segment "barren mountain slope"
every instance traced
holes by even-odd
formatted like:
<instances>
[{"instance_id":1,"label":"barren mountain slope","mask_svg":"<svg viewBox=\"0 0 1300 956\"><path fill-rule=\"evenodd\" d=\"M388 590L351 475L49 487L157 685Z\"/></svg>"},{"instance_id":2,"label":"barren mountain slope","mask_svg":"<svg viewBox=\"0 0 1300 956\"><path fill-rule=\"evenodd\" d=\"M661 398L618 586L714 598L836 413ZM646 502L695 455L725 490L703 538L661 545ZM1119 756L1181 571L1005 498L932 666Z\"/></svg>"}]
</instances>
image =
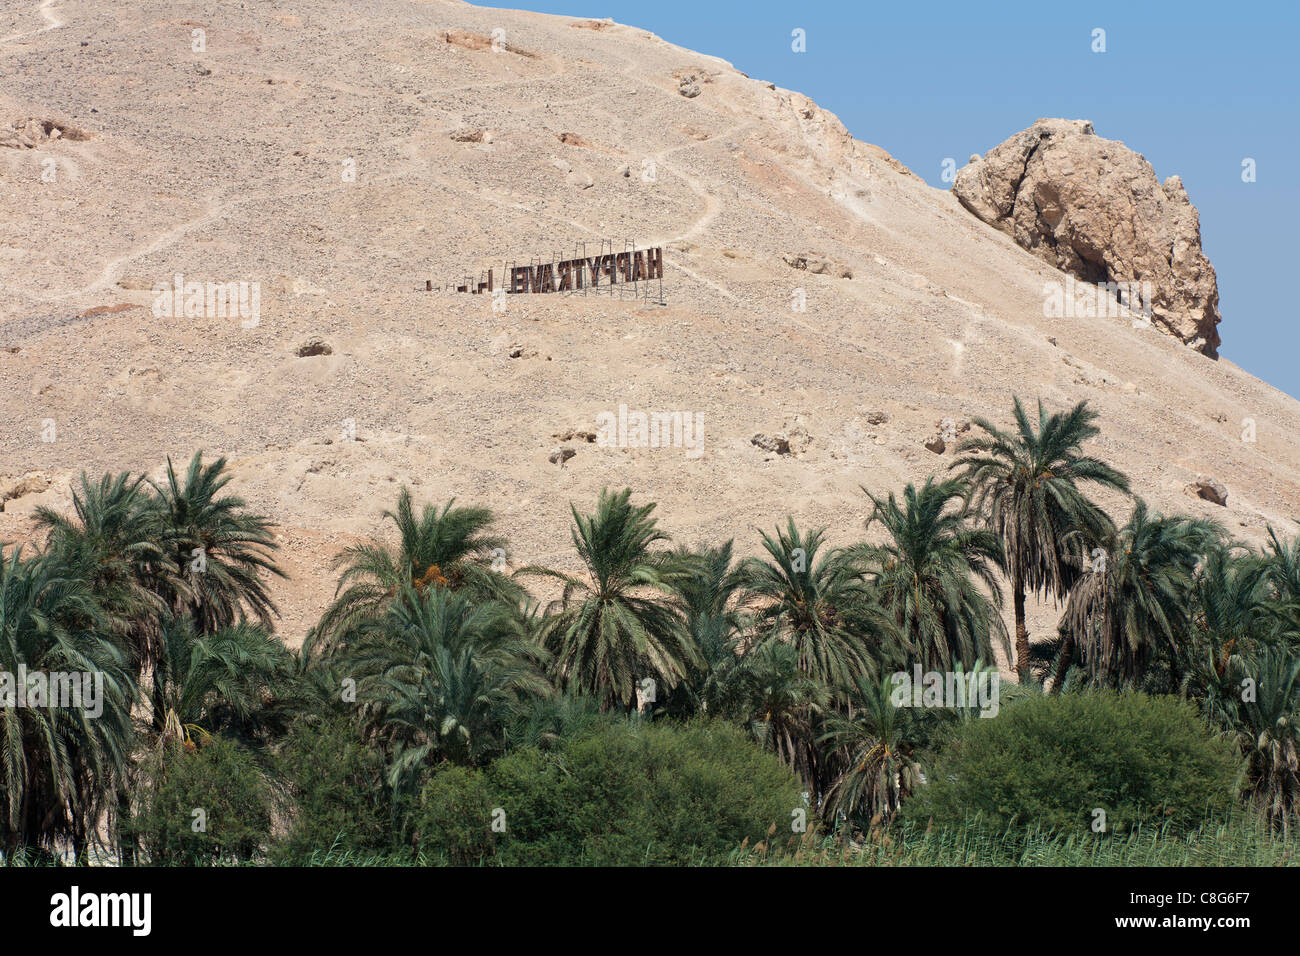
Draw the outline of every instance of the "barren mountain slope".
<instances>
[{"instance_id":1,"label":"barren mountain slope","mask_svg":"<svg viewBox=\"0 0 1300 956\"><path fill-rule=\"evenodd\" d=\"M1087 398L1103 416L1095 451L1126 471L1153 506L1215 516L1235 533L1256 540L1269 521L1292 533L1300 494L1300 404L1222 359L1215 361L1124 318L1044 318L1044 284L1065 278L872 146L852 140L837 120L810 101L632 27L436 2L63 2L6 3L0 14L0 130L21 126L0 150L0 486L42 471L54 484L4 503L0 540L26 540L37 503L65 504L75 470L149 469L198 449L233 460L240 494L279 521L289 582L277 586L286 641L297 643L333 591L327 560L356 535L376 532L403 481L423 500L488 503L513 542L510 563L571 566L568 502L590 507L601 487L630 485L678 539L693 543L735 537L744 554L785 514L830 527L835 544L857 537L868 509L860 485L880 493L946 468L954 455L923 448L942 418L1008 421L1012 393L1060 406ZM502 315L489 297L423 291L494 265L564 250L605 239L665 246L665 306L613 296L511 295ZM619 409L702 415L703 455L676 448L618 449L556 438ZM260 282L260 320L155 317L153 286L170 286L178 273L193 282ZM787 433L799 425L812 437L801 454L772 454L750 443L755 433ZM1229 489L1226 509L1185 493L1195 473L1209 473ZM817 273L784 262L802 253L846 268ZM299 358L298 348L317 337L333 353ZM561 468L547 460L558 443L578 453ZM1030 622L1040 636L1055 624L1044 608ZM1256 442L1242 441L1243 418L1255 420ZM1234 320L1229 307L1220 331L1230 347ZM988 130L989 147L1014 131ZM691 74L699 95L678 92ZM341 440L351 418L357 441Z\"/></svg>"}]
</instances>

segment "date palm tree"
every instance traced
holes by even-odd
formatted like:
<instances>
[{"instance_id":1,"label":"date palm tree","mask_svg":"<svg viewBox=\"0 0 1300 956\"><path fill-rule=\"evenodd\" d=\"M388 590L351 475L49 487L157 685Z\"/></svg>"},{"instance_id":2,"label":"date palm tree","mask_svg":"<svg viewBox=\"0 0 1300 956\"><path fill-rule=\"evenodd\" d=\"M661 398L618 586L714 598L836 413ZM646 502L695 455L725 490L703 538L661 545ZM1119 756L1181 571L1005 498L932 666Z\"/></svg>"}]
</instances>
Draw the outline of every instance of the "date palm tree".
<instances>
[{"instance_id":1,"label":"date palm tree","mask_svg":"<svg viewBox=\"0 0 1300 956\"><path fill-rule=\"evenodd\" d=\"M960 468L970 490L972 507L1002 541L1013 600L1015 633L1016 667L1023 683L1030 673L1029 637L1024 620L1027 592L1063 598L1081 574L1081 562L1071 560L1067 552L1067 537L1073 536L1077 547L1086 549L1113 534L1113 524L1105 513L1086 497L1081 487L1086 484L1129 493L1128 478L1101 460L1082 453L1082 444L1100 432L1093 423L1098 416L1082 401L1066 412L1048 413L1040 399L1036 423L1032 421L1017 396L1014 400L1015 431L1002 431L980 417L973 420L984 434L962 440L951 468Z\"/></svg>"},{"instance_id":2,"label":"date palm tree","mask_svg":"<svg viewBox=\"0 0 1300 956\"><path fill-rule=\"evenodd\" d=\"M868 671L877 659L899 653L897 629L875 599L875 595L863 577L864 567L849 550L839 549L823 551L825 529L815 529L805 535L797 527L792 516L787 519L787 527L772 536L761 532L762 542L771 559L749 558L742 567L748 600L756 606L755 621L759 636L782 639L795 647L801 671L832 688L851 683L859 675Z\"/></svg>"},{"instance_id":3,"label":"date palm tree","mask_svg":"<svg viewBox=\"0 0 1300 956\"><path fill-rule=\"evenodd\" d=\"M1184 665L1193 627L1192 607L1197 568L1205 554L1222 544L1223 531L1212 522L1185 516L1166 517L1152 511L1138 498L1127 524L1103 540L1103 560L1099 560L1069 595L1063 620L1068 638L1074 642L1093 682L1105 686L1139 686L1154 661L1161 656L1177 681Z\"/></svg>"},{"instance_id":4,"label":"date palm tree","mask_svg":"<svg viewBox=\"0 0 1300 956\"><path fill-rule=\"evenodd\" d=\"M491 510L480 507L456 507L452 498L440 509L426 504L417 517L409 488L402 486L394 510L384 510L383 517L392 522L399 534L395 545L369 541L345 548L334 559L334 568L342 568L334 600L317 626L317 639L323 648L337 643L359 624L380 616L407 584L421 592L433 586L445 586L486 599L496 598L517 604L523 597L523 591L504 573L506 538L489 533L494 520Z\"/></svg>"},{"instance_id":5,"label":"date palm tree","mask_svg":"<svg viewBox=\"0 0 1300 956\"><path fill-rule=\"evenodd\" d=\"M210 737L223 723L242 723L255 715L268 701L276 685L292 671L292 657L281 641L259 625L242 620L207 634L199 630L189 615L168 616L163 625L164 652L154 673L151 691L152 732L160 744L178 743L191 748Z\"/></svg>"},{"instance_id":6,"label":"date palm tree","mask_svg":"<svg viewBox=\"0 0 1300 956\"><path fill-rule=\"evenodd\" d=\"M920 783L920 767L916 759L912 731L917 717L910 708L895 707L892 698L893 686L889 675L860 675L854 683L850 697L850 715L830 714L821 742L834 748L842 769L828 791L824 817L833 822L838 815L849 821L870 821L871 825L888 824L901 803Z\"/></svg>"},{"instance_id":7,"label":"date palm tree","mask_svg":"<svg viewBox=\"0 0 1300 956\"><path fill-rule=\"evenodd\" d=\"M1232 730L1246 757L1250 801L1276 826L1288 831L1300 815L1300 660L1278 647L1260 646L1252 657L1247 669L1253 685L1250 693L1244 694Z\"/></svg>"},{"instance_id":8,"label":"date palm tree","mask_svg":"<svg viewBox=\"0 0 1300 956\"><path fill-rule=\"evenodd\" d=\"M443 586L420 591L407 584L382 618L365 623L356 642L343 653L340 664L356 673L356 693L369 733L386 747L389 755L389 784L402 793L412 793L424 768L441 761L477 765L503 749L507 731L533 699L549 695L550 687L540 671L540 650L524 640L513 610L496 602L476 602Z\"/></svg>"},{"instance_id":9,"label":"date palm tree","mask_svg":"<svg viewBox=\"0 0 1300 956\"><path fill-rule=\"evenodd\" d=\"M1274 619L1274 633L1292 647L1300 650L1300 537L1283 540L1271 526L1262 559L1265 576L1270 592L1268 603L1269 610Z\"/></svg>"},{"instance_id":10,"label":"date palm tree","mask_svg":"<svg viewBox=\"0 0 1300 956\"><path fill-rule=\"evenodd\" d=\"M248 511L244 499L222 493L233 477L227 472L225 457L204 466L201 452L194 453L183 479L179 477L169 457L163 483L152 483L156 494L155 505L171 562L178 568L184 585L165 589L172 612L191 614L199 630L208 633L235 625L242 617L251 616L268 629L279 612L270 597L264 575L287 577L273 559L278 547L270 520Z\"/></svg>"},{"instance_id":11,"label":"date palm tree","mask_svg":"<svg viewBox=\"0 0 1300 956\"><path fill-rule=\"evenodd\" d=\"M874 506L866 528L879 521L889 536L882 545L861 544L854 552L870 570L878 601L899 626L908 658L931 670L950 670L956 663L969 668L979 659L992 660L992 640L996 638L1009 658L1011 649L1000 612L1001 594L995 574L1004 564L1001 542L989 529L969 527L962 503L967 493L964 484L956 479L937 483L931 477L919 490L910 482L904 489L902 506L891 492L886 500L869 494Z\"/></svg>"},{"instance_id":12,"label":"date palm tree","mask_svg":"<svg viewBox=\"0 0 1300 956\"><path fill-rule=\"evenodd\" d=\"M95 484L83 472L72 496L72 514L67 516L43 506L35 512L37 527L46 531L45 550L60 567L61 576L80 579L97 598L97 624L125 650L136 677L153 668L159 652L161 617L168 608L162 593L185 588L143 478L122 473L115 476L106 474ZM92 623L89 618L81 622L84 627Z\"/></svg>"},{"instance_id":13,"label":"date palm tree","mask_svg":"<svg viewBox=\"0 0 1300 956\"><path fill-rule=\"evenodd\" d=\"M105 622L97 601L83 579L64 577L60 563L46 556L23 560L17 548L6 555L0 547L0 710L0 845L8 858L22 846L53 850L57 841L67 840L78 859L96 838L99 823L125 782L135 738L130 713L135 691L129 659L120 647L97 633L95 625ZM73 675L79 695L63 700L48 698L43 702L27 695L36 689L15 686L25 675L44 674L47 689L51 675Z\"/></svg>"},{"instance_id":14,"label":"date palm tree","mask_svg":"<svg viewBox=\"0 0 1300 956\"><path fill-rule=\"evenodd\" d=\"M808 675L800 666L799 653L793 645L775 637L771 637L747 649L740 661L726 676L721 695L728 703L728 709L743 720L763 748L775 754L801 777L814 797L818 794L821 760L815 743L819 721L829 701L829 692L825 685Z\"/></svg>"},{"instance_id":15,"label":"date palm tree","mask_svg":"<svg viewBox=\"0 0 1300 956\"><path fill-rule=\"evenodd\" d=\"M553 657L555 678L561 685L599 698L604 706L619 706L630 712L635 708L637 683L647 677L656 681L658 689L671 690L701 659L685 623L684 605L675 588L683 572L681 559L671 551L653 547L669 540L651 515L656 505L633 506L630 488L617 493L602 490L595 514L582 515L572 506L572 542L586 573L578 576L532 565L516 573L554 580L562 586L561 596L550 604L541 628L540 639Z\"/></svg>"},{"instance_id":16,"label":"date palm tree","mask_svg":"<svg viewBox=\"0 0 1300 956\"><path fill-rule=\"evenodd\" d=\"M728 541L720 546L703 548L697 551L679 547L676 553L683 569L673 586L682 601L685 626L700 656L700 664L687 667L687 674L662 704L662 711L678 716L687 716L702 712L717 713L724 704L722 697L729 675L738 664L738 648L748 617L738 608L737 597L743 585L743 577L733 556L734 542Z\"/></svg>"},{"instance_id":17,"label":"date palm tree","mask_svg":"<svg viewBox=\"0 0 1300 956\"><path fill-rule=\"evenodd\" d=\"M1230 732L1239 725L1243 682L1247 677L1248 662L1273 624L1267 601L1267 565L1253 552L1236 553L1228 547L1211 548L1202 562L1193 585L1193 627L1179 690L1182 695L1197 702L1210 726Z\"/></svg>"}]
</instances>

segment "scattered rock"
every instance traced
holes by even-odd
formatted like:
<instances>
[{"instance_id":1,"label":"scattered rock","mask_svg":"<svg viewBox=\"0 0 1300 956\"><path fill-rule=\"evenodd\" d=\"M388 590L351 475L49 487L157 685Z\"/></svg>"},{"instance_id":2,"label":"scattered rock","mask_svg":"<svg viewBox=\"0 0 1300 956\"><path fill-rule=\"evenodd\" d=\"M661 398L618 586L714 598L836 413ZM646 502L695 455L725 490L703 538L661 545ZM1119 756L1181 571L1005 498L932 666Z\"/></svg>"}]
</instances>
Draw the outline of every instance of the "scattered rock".
<instances>
[{"instance_id":1,"label":"scattered rock","mask_svg":"<svg viewBox=\"0 0 1300 956\"><path fill-rule=\"evenodd\" d=\"M49 489L51 481L48 475L43 472L28 472L21 478L11 481L0 481L0 511L3 511L5 502L23 497L30 494L39 494Z\"/></svg>"},{"instance_id":2,"label":"scattered rock","mask_svg":"<svg viewBox=\"0 0 1300 956\"><path fill-rule=\"evenodd\" d=\"M688 74L679 80L678 92L683 96L689 98L697 97L701 91L697 78L694 74Z\"/></svg>"},{"instance_id":3,"label":"scattered rock","mask_svg":"<svg viewBox=\"0 0 1300 956\"><path fill-rule=\"evenodd\" d=\"M1186 487L1187 492L1215 504L1226 507L1226 502L1228 495L1226 487L1209 476L1198 474L1193 482Z\"/></svg>"},{"instance_id":4,"label":"scattered rock","mask_svg":"<svg viewBox=\"0 0 1300 956\"><path fill-rule=\"evenodd\" d=\"M450 45L477 52L490 51L494 49L494 41L492 37L459 29L455 29L444 32L444 41ZM496 44L495 49L499 52L506 52L532 59L537 58L537 53L510 44L500 39Z\"/></svg>"},{"instance_id":5,"label":"scattered rock","mask_svg":"<svg viewBox=\"0 0 1300 956\"><path fill-rule=\"evenodd\" d=\"M584 190L592 188L594 181L591 176L579 169L572 169L566 175L565 180L567 184Z\"/></svg>"},{"instance_id":6,"label":"scattered rock","mask_svg":"<svg viewBox=\"0 0 1300 956\"><path fill-rule=\"evenodd\" d=\"M935 434L929 438L923 443L925 448L933 453L941 455L945 453L946 449L946 444L941 434Z\"/></svg>"},{"instance_id":7,"label":"scattered rock","mask_svg":"<svg viewBox=\"0 0 1300 956\"><path fill-rule=\"evenodd\" d=\"M507 355L512 359L525 358L531 358L535 357L540 353L536 349L519 344L512 344L508 349Z\"/></svg>"},{"instance_id":8,"label":"scattered rock","mask_svg":"<svg viewBox=\"0 0 1300 956\"><path fill-rule=\"evenodd\" d=\"M94 317L102 315L114 314L134 309L144 308L142 306L132 303L120 303L122 304L97 306L86 310L80 313L75 317L82 319Z\"/></svg>"},{"instance_id":9,"label":"scattered rock","mask_svg":"<svg viewBox=\"0 0 1300 956\"><path fill-rule=\"evenodd\" d=\"M797 424L787 430L786 437L791 453L797 456L802 456L811 444L813 440L812 436L802 424Z\"/></svg>"},{"instance_id":10,"label":"scattered rock","mask_svg":"<svg viewBox=\"0 0 1300 956\"><path fill-rule=\"evenodd\" d=\"M450 133L450 137L454 142L471 143L493 143L493 135L490 130L475 128L462 128Z\"/></svg>"},{"instance_id":11,"label":"scattered rock","mask_svg":"<svg viewBox=\"0 0 1300 956\"><path fill-rule=\"evenodd\" d=\"M783 261L792 268L809 271L814 274L823 274L850 280L853 276L852 270L843 264L814 253L800 253L782 256Z\"/></svg>"},{"instance_id":12,"label":"scattered rock","mask_svg":"<svg viewBox=\"0 0 1300 956\"><path fill-rule=\"evenodd\" d=\"M791 451L789 440L784 435L777 435L769 436L758 432L751 439L751 443L760 449L782 455L788 455Z\"/></svg>"},{"instance_id":13,"label":"scattered rock","mask_svg":"<svg viewBox=\"0 0 1300 956\"><path fill-rule=\"evenodd\" d=\"M576 451L568 447L559 447L551 452L548 459L552 464L556 464L563 468L564 463L576 456Z\"/></svg>"},{"instance_id":14,"label":"scattered rock","mask_svg":"<svg viewBox=\"0 0 1300 956\"><path fill-rule=\"evenodd\" d=\"M1091 123L1083 120L1041 119L958 172L952 189L963 206L977 217L1013 237L1018 244L1054 266L1088 283L1151 283L1151 321L1190 346L1214 358L1220 343L1216 272L1202 251L1198 215L1177 175L1160 184L1150 163L1120 142L1096 137Z\"/></svg>"},{"instance_id":15,"label":"scattered rock","mask_svg":"<svg viewBox=\"0 0 1300 956\"><path fill-rule=\"evenodd\" d=\"M872 410L866 413L866 421L872 425L880 425L886 423L890 420L890 416L885 412L881 410Z\"/></svg>"},{"instance_id":16,"label":"scattered rock","mask_svg":"<svg viewBox=\"0 0 1300 956\"><path fill-rule=\"evenodd\" d=\"M332 347L322 339L318 338L312 338L305 343L299 346L295 353L299 357L310 357L326 355L331 355L333 351Z\"/></svg>"},{"instance_id":17,"label":"scattered rock","mask_svg":"<svg viewBox=\"0 0 1300 956\"><path fill-rule=\"evenodd\" d=\"M588 431L569 430L562 433L557 433L551 436L562 442L567 441L580 440L589 443L594 443L597 439L596 433Z\"/></svg>"},{"instance_id":18,"label":"scattered rock","mask_svg":"<svg viewBox=\"0 0 1300 956\"><path fill-rule=\"evenodd\" d=\"M9 128L0 128L0 147L9 148L35 148L45 142L63 139L74 141L85 141L91 138L89 133L59 121L44 119L26 118L13 121Z\"/></svg>"}]
</instances>

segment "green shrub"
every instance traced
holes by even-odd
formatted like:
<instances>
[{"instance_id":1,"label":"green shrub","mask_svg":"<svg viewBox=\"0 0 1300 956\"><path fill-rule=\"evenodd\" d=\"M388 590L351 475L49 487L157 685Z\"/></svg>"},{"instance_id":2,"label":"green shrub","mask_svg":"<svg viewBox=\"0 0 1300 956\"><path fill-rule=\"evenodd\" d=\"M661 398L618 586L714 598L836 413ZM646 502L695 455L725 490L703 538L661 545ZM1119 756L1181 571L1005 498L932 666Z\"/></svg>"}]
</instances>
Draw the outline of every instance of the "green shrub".
<instances>
[{"instance_id":1,"label":"green shrub","mask_svg":"<svg viewBox=\"0 0 1300 956\"><path fill-rule=\"evenodd\" d=\"M218 862L246 861L258 856L270 833L273 801L270 787L250 752L235 742L216 737L194 751L175 744L147 760L143 768L142 793L135 816L128 827L150 864L208 865Z\"/></svg>"},{"instance_id":2,"label":"green shrub","mask_svg":"<svg viewBox=\"0 0 1300 956\"><path fill-rule=\"evenodd\" d=\"M929 781L903 808L904 818L916 823L955 828L970 819L987 828L1026 827L1061 833L1091 832L1096 808L1105 811L1106 832L1124 833L1137 826L1188 829L1227 811L1234 801L1239 762L1229 743L1211 736L1191 706L1174 698L1108 691L1028 698L1005 707L996 718L973 720L960 727L927 774Z\"/></svg>"},{"instance_id":3,"label":"green shrub","mask_svg":"<svg viewBox=\"0 0 1300 956\"><path fill-rule=\"evenodd\" d=\"M420 805L415 815L417 843L430 862L454 865L479 865L492 855L495 844L487 786L481 770L447 764L432 772L421 793Z\"/></svg>"},{"instance_id":4,"label":"green shrub","mask_svg":"<svg viewBox=\"0 0 1300 956\"><path fill-rule=\"evenodd\" d=\"M420 827L421 847L430 858L462 863L488 859L503 865L615 865L721 863L745 841L765 840L771 828L788 835L793 811L803 805L797 778L773 756L764 753L738 729L721 722L647 724L608 718L549 751L521 748L495 761L484 773L447 768L435 772L425 789ZM491 832L492 813L503 811L504 833Z\"/></svg>"},{"instance_id":5,"label":"green shrub","mask_svg":"<svg viewBox=\"0 0 1300 956\"><path fill-rule=\"evenodd\" d=\"M289 831L275 843L270 855L276 865L301 865L311 861L321 852L365 854L393 849L391 798L385 785L383 755L364 744L351 720L337 718L322 724L300 721L291 728L286 745L277 763L281 778L285 781L291 801Z\"/></svg>"}]
</instances>

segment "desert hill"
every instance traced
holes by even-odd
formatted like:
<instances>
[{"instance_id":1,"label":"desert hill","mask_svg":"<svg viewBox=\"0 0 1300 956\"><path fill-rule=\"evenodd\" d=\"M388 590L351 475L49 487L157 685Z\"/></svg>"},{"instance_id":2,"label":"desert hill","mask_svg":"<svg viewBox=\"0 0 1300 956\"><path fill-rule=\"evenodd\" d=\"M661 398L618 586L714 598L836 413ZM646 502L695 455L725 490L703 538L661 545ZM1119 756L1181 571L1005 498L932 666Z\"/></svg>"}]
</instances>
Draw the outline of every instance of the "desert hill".
<instances>
[{"instance_id":1,"label":"desert hill","mask_svg":"<svg viewBox=\"0 0 1300 956\"><path fill-rule=\"evenodd\" d=\"M927 186L882 149L856 140L813 101L627 25L476 8L453 0L222 3L51 1L8 5L0 17L0 491L0 540L27 540L37 504L67 505L69 480L80 470L149 470L201 448L235 463L237 490L279 523L288 582L277 584L284 639L297 644L332 593L328 559L355 536L376 533L402 482L421 500L488 503L513 543L510 563L571 566L568 502L587 508L603 486L627 486L660 505L661 523L681 542L735 539L742 554L789 512L803 524L829 524L835 544L858 537L869 507L860 485L882 493L946 468L954 455L930 439L976 415L1007 424L1012 393L1061 406L1086 398L1102 415L1095 451L1125 471L1153 507L1210 515L1249 541L1272 523L1293 534L1300 492L1300 403L1233 366L1122 318L1046 318L1043 289L1065 275L962 208L953 194ZM489 297L440 290L509 260L549 262L605 241L664 247L664 305L628 294L508 296L503 314ZM702 454L678 448L604 448L573 435L619 409L701 415ZM183 281L258 284L258 317L155 315L157 293ZM1187 494L1195 475L1210 475L1228 490L1226 508ZM1055 625L1050 607L1030 619L1038 635ZM576 452L561 466L548 460L559 445ZM1016 131L988 130L988 149ZM1228 311L1219 332L1230 343L1234 316Z\"/></svg>"}]
</instances>

